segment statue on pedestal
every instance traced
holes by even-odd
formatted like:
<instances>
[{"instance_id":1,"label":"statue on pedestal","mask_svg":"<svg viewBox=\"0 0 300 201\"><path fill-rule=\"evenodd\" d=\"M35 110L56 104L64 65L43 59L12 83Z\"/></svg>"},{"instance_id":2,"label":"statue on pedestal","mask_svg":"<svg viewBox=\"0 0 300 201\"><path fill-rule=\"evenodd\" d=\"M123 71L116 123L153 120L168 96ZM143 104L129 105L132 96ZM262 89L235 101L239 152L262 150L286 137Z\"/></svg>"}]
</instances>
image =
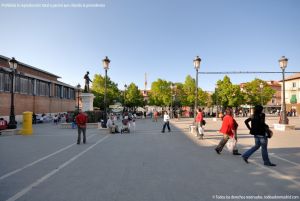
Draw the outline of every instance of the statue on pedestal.
<instances>
[{"instance_id":1,"label":"statue on pedestal","mask_svg":"<svg viewBox=\"0 0 300 201\"><path fill-rule=\"evenodd\" d=\"M89 87L89 83L93 81L91 79L90 81L89 75L89 71L86 71L88 72L84 75L85 83L84 92L88 93L89 91L90 93Z\"/></svg>"}]
</instances>

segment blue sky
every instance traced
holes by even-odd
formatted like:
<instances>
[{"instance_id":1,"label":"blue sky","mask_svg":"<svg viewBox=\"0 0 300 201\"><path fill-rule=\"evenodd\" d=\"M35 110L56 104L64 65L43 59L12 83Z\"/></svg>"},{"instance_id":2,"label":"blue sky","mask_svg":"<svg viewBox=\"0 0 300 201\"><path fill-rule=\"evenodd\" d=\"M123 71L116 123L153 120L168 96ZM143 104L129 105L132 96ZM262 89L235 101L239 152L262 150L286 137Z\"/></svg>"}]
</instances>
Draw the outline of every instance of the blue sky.
<instances>
[{"instance_id":1,"label":"blue sky","mask_svg":"<svg viewBox=\"0 0 300 201\"><path fill-rule=\"evenodd\" d=\"M0 54L9 57L14 57L18 60L60 76L62 81L75 86L79 83L83 85L83 76L88 69L92 78L94 74L104 74L102 59L107 55L112 62L108 74L112 80L119 84L121 90L125 84L133 82L143 89L144 85L144 73L148 74L148 89L152 82L160 78L174 82L184 82L186 75L196 76L193 64L193 58L198 54L202 60L200 71L280 71L278 60L284 54L289 60L287 71L299 71L300 61L300 1L296 0L168 0L92 0L88 1L80 0L40 0L26 1L0 0L0 20L1 24L0 45ZM105 6L94 8L6 8L5 3L14 3L51 4L62 3L66 4L79 3L83 4L96 3ZM256 77L266 80L281 80L281 74L257 74L255 75L230 75L232 82L237 83L251 81ZM205 90L213 90L217 80L222 79L224 75L205 75L199 74L199 86Z\"/></svg>"}]
</instances>

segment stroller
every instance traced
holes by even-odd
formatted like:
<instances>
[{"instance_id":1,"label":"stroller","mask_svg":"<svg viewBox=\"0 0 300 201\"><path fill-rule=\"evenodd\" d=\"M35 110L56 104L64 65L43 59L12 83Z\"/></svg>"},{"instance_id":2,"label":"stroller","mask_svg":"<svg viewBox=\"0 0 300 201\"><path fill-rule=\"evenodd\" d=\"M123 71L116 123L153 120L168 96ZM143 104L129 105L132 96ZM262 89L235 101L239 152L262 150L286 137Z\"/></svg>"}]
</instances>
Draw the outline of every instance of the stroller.
<instances>
[{"instance_id":1,"label":"stroller","mask_svg":"<svg viewBox=\"0 0 300 201\"><path fill-rule=\"evenodd\" d=\"M122 121L122 123L121 134L126 132L129 133L130 133L129 122L127 115Z\"/></svg>"}]
</instances>

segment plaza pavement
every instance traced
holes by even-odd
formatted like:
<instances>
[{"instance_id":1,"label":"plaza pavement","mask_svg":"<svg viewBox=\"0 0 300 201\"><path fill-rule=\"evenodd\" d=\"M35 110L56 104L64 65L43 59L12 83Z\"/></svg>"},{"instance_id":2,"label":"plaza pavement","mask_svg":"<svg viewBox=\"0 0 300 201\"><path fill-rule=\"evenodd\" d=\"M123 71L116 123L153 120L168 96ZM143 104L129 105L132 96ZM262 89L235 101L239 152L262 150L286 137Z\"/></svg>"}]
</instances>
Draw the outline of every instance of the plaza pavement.
<instances>
[{"instance_id":1,"label":"plaza pavement","mask_svg":"<svg viewBox=\"0 0 300 201\"><path fill-rule=\"evenodd\" d=\"M208 119L205 128L205 140L199 140L189 132L188 126L193 119L171 120L172 132L161 133L162 121L153 122L149 119L137 119L135 131L130 134L108 134L106 130L87 129L87 144L75 145L77 132L75 129L62 129L53 124L44 124L34 125L34 134L30 136L13 135L9 136L0 136L0 201L26 200L31 201L152 201L191 201L224 200L300 200L300 122L298 118L290 118L291 124L296 124L296 130L284 132L275 131L274 136L269 142L270 159L277 167L263 167L260 150L251 157L248 165L238 156L234 156L225 149L220 156L215 153L214 148L222 136L216 132L220 128L221 122ZM239 125L239 151L243 152L254 144L253 138L244 125L244 118L236 118ZM267 117L267 123L272 126L278 119L274 117Z\"/></svg>"}]
</instances>

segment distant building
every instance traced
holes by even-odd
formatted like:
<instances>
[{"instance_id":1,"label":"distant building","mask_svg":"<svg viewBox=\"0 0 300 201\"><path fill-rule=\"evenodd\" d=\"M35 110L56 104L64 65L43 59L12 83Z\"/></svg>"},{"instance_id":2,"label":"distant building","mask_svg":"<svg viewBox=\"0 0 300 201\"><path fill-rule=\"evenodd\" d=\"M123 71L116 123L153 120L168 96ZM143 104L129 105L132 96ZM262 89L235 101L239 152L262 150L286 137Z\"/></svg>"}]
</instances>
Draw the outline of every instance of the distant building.
<instances>
[{"instance_id":1,"label":"distant building","mask_svg":"<svg viewBox=\"0 0 300 201\"><path fill-rule=\"evenodd\" d=\"M148 103L149 98L149 94L150 90L141 90L142 95L145 102Z\"/></svg>"},{"instance_id":2,"label":"distant building","mask_svg":"<svg viewBox=\"0 0 300 201\"><path fill-rule=\"evenodd\" d=\"M287 112L290 112L292 110L296 110L296 111L299 116L300 108L300 73L296 73L294 74L286 77L285 80L285 96L286 108ZM280 82L282 85L282 80Z\"/></svg>"},{"instance_id":3,"label":"distant building","mask_svg":"<svg viewBox=\"0 0 300 201\"><path fill-rule=\"evenodd\" d=\"M30 111L37 114L46 113L56 113L69 111L73 111L76 106L76 88L70 85L64 83L57 80L60 77L56 75L40 69L18 61L18 65L14 82L15 104L15 112L17 121L21 121L21 116L24 111ZM8 62L10 58L0 55L0 116L7 117L10 115L11 98L11 70Z\"/></svg>"},{"instance_id":4,"label":"distant building","mask_svg":"<svg viewBox=\"0 0 300 201\"><path fill-rule=\"evenodd\" d=\"M274 90L276 91L272 98L267 104L267 106L271 107L274 106L281 106L281 86L280 82L276 81L266 81L269 86Z\"/></svg>"}]
</instances>

